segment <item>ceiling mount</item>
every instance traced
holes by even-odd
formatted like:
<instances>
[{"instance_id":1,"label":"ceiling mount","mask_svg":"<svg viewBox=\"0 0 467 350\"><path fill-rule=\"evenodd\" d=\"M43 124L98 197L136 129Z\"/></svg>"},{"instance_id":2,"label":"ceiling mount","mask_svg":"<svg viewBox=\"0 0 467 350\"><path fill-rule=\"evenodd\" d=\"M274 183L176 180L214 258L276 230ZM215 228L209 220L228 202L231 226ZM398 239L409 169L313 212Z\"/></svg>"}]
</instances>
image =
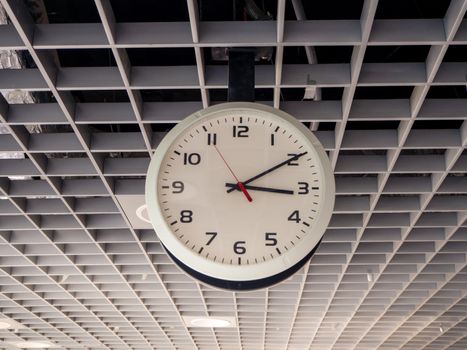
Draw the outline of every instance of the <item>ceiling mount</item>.
<instances>
[{"instance_id":1,"label":"ceiling mount","mask_svg":"<svg viewBox=\"0 0 467 350\"><path fill-rule=\"evenodd\" d=\"M229 70L228 93L228 102L253 102L255 99L255 47L248 47L242 48L229 48Z\"/></svg>"}]
</instances>

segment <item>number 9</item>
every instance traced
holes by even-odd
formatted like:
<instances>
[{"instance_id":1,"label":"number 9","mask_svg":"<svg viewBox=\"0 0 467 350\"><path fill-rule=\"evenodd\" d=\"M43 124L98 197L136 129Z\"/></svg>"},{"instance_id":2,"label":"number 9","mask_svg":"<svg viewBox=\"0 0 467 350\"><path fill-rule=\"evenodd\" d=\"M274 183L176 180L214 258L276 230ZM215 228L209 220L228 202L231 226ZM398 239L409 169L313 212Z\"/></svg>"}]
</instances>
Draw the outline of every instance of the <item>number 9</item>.
<instances>
[{"instance_id":1,"label":"number 9","mask_svg":"<svg viewBox=\"0 0 467 350\"><path fill-rule=\"evenodd\" d=\"M178 193L182 193L184 190L184 183L180 181L174 181L172 184L173 189L174 187L174 191L171 192L175 194Z\"/></svg>"}]
</instances>

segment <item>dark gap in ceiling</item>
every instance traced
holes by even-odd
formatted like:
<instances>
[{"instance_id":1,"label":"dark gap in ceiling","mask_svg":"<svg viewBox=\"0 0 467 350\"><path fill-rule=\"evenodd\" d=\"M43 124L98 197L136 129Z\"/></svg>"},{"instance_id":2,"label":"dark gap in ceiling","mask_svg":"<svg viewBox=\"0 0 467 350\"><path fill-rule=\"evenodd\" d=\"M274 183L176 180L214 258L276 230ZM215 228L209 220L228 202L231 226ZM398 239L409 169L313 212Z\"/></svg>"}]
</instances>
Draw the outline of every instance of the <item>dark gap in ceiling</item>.
<instances>
[{"instance_id":1,"label":"dark gap in ceiling","mask_svg":"<svg viewBox=\"0 0 467 350\"><path fill-rule=\"evenodd\" d=\"M164 90L140 90L144 102L172 102L195 101L201 101L201 93L199 89L168 89Z\"/></svg>"},{"instance_id":2,"label":"dark gap in ceiling","mask_svg":"<svg viewBox=\"0 0 467 350\"><path fill-rule=\"evenodd\" d=\"M337 173L334 175L336 179L341 178L355 177L362 178L362 177L369 178L375 178L379 175L375 173L357 174L354 173L342 174Z\"/></svg>"},{"instance_id":3,"label":"dark gap in ceiling","mask_svg":"<svg viewBox=\"0 0 467 350\"><path fill-rule=\"evenodd\" d=\"M256 88L255 91L255 100L258 101L273 101L274 91L274 89L270 88Z\"/></svg>"},{"instance_id":4,"label":"dark gap in ceiling","mask_svg":"<svg viewBox=\"0 0 467 350\"><path fill-rule=\"evenodd\" d=\"M194 48L128 48L127 51L130 62L132 66L166 66L189 65L196 65L196 60Z\"/></svg>"},{"instance_id":5,"label":"dark gap in ceiling","mask_svg":"<svg viewBox=\"0 0 467 350\"><path fill-rule=\"evenodd\" d=\"M390 178L395 177L429 177L433 174L429 173L391 173L390 176Z\"/></svg>"},{"instance_id":6,"label":"dark gap in ceiling","mask_svg":"<svg viewBox=\"0 0 467 350\"><path fill-rule=\"evenodd\" d=\"M49 158L87 158L87 154L83 152L69 152L65 153L61 152L63 153L45 153L46 157Z\"/></svg>"},{"instance_id":7,"label":"dark gap in ceiling","mask_svg":"<svg viewBox=\"0 0 467 350\"><path fill-rule=\"evenodd\" d=\"M339 155L386 155L387 151L385 150L342 150L342 148L339 152Z\"/></svg>"},{"instance_id":8,"label":"dark gap in ceiling","mask_svg":"<svg viewBox=\"0 0 467 350\"><path fill-rule=\"evenodd\" d=\"M205 65L228 65L228 48L224 47L206 47L202 48L204 56ZM256 54L255 65L272 65L274 61L275 53L275 48L267 47L256 47Z\"/></svg>"},{"instance_id":9,"label":"dark gap in ceiling","mask_svg":"<svg viewBox=\"0 0 467 350\"><path fill-rule=\"evenodd\" d=\"M447 178L452 178L456 177L454 178L461 177L467 177L467 173L448 173L447 176ZM466 273L467 271L467 266L466 268ZM445 181L447 180L446 178Z\"/></svg>"},{"instance_id":10,"label":"dark gap in ceiling","mask_svg":"<svg viewBox=\"0 0 467 350\"><path fill-rule=\"evenodd\" d=\"M206 47L202 48L203 52L205 65L227 65L229 61L225 60L217 60L213 58L212 49L211 47ZM227 52L228 48L214 48L217 50L222 50L223 52Z\"/></svg>"},{"instance_id":11,"label":"dark gap in ceiling","mask_svg":"<svg viewBox=\"0 0 467 350\"><path fill-rule=\"evenodd\" d=\"M151 127L152 131L157 132L167 132L171 130L175 125L178 125L175 123L165 123L161 124L151 124Z\"/></svg>"},{"instance_id":12,"label":"dark gap in ceiling","mask_svg":"<svg viewBox=\"0 0 467 350\"><path fill-rule=\"evenodd\" d=\"M364 121L351 121L347 122L346 126L346 130L389 130L394 130L398 128L401 121L397 120L385 121L375 121L373 120L368 122Z\"/></svg>"},{"instance_id":13,"label":"dark gap in ceiling","mask_svg":"<svg viewBox=\"0 0 467 350\"><path fill-rule=\"evenodd\" d=\"M320 122L318 127L318 131L334 131L336 123L334 122Z\"/></svg>"},{"instance_id":14,"label":"dark gap in ceiling","mask_svg":"<svg viewBox=\"0 0 467 350\"><path fill-rule=\"evenodd\" d=\"M349 63L352 55L353 47L351 46L316 46L315 49L318 63Z\"/></svg>"},{"instance_id":15,"label":"dark gap in ceiling","mask_svg":"<svg viewBox=\"0 0 467 350\"><path fill-rule=\"evenodd\" d=\"M426 97L427 99L432 98L467 98L467 93L465 84L460 86L431 86Z\"/></svg>"},{"instance_id":16,"label":"dark gap in ceiling","mask_svg":"<svg viewBox=\"0 0 467 350\"><path fill-rule=\"evenodd\" d=\"M97 67L112 66L116 66L114 55L110 49L58 49L57 52L59 59L61 67Z\"/></svg>"},{"instance_id":17,"label":"dark gap in ceiling","mask_svg":"<svg viewBox=\"0 0 467 350\"><path fill-rule=\"evenodd\" d=\"M100 22L100 18L97 9L93 0L69 0L65 1L61 0L43 0L47 13L49 23L95 23Z\"/></svg>"},{"instance_id":18,"label":"dark gap in ceiling","mask_svg":"<svg viewBox=\"0 0 467 350\"><path fill-rule=\"evenodd\" d=\"M36 103L47 103L56 102L56 100L52 92L50 91L34 91L30 93L34 96L35 102Z\"/></svg>"},{"instance_id":19,"label":"dark gap in ceiling","mask_svg":"<svg viewBox=\"0 0 467 350\"><path fill-rule=\"evenodd\" d=\"M430 48L430 46L426 45L415 45L413 46L368 46L365 52L364 63L375 63L398 62L425 62L427 56Z\"/></svg>"},{"instance_id":20,"label":"dark gap in ceiling","mask_svg":"<svg viewBox=\"0 0 467 350\"><path fill-rule=\"evenodd\" d=\"M74 90L76 91L71 91L71 93L77 103L96 102L129 102L129 98L127 92L124 90L89 90L91 91L83 90L84 91Z\"/></svg>"},{"instance_id":21,"label":"dark gap in ceiling","mask_svg":"<svg viewBox=\"0 0 467 350\"><path fill-rule=\"evenodd\" d=\"M286 101L302 101L304 96L305 88L281 88L281 100ZM322 100L341 100L343 92L343 88L339 87L334 88L321 88Z\"/></svg>"},{"instance_id":22,"label":"dark gap in ceiling","mask_svg":"<svg viewBox=\"0 0 467 350\"><path fill-rule=\"evenodd\" d=\"M270 88L256 88L255 91L255 100L258 101L272 101L273 97L274 89ZM228 97L228 89L209 89L209 94L211 102L212 101L222 102L226 102Z\"/></svg>"},{"instance_id":23,"label":"dark gap in ceiling","mask_svg":"<svg viewBox=\"0 0 467 350\"><path fill-rule=\"evenodd\" d=\"M227 100L228 90L226 89L209 89L209 97L211 101L224 102L228 101Z\"/></svg>"},{"instance_id":24,"label":"dark gap in ceiling","mask_svg":"<svg viewBox=\"0 0 467 350\"><path fill-rule=\"evenodd\" d=\"M307 56L306 55L305 48L302 46L285 46L283 52L283 64L308 64Z\"/></svg>"},{"instance_id":25,"label":"dark gap in ceiling","mask_svg":"<svg viewBox=\"0 0 467 350\"><path fill-rule=\"evenodd\" d=\"M48 124L46 125L42 125L41 128L41 133L74 133L74 131L70 124Z\"/></svg>"},{"instance_id":26,"label":"dark gap in ceiling","mask_svg":"<svg viewBox=\"0 0 467 350\"><path fill-rule=\"evenodd\" d=\"M142 176L134 175L136 176L127 175L123 175L125 176L112 176L112 179L119 180L117 179L133 180L131 179L140 180L144 180L146 179L146 175Z\"/></svg>"},{"instance_id":27,"label":"dark gap in ceiling","mask_svg":"<svg viewBox=\"0 0 467 350\"><path fill-rule=\"evenodd\" d=\"M117 22L168 22L189 21L188 9L186 0L134 0L130 1L126 0L110 0L111 5Z\"/></svg>"},{"instance_id":28,"label":"dark gap in ceiling","mask_svg":"<svg viewBox=\"0 0 467 350\"><path fill-rule=\"evenodd\" d=\"M138 124L133 124L88 124L91 130L91 131L106 132L118 133L120 132L124 133L125 132L140 132L141 130Z\"/></svg>"},{"instance_id":29,"label":"dark gap in ceiling","mask_svg":"<svg viewBox=\"0 0 467 350\"><path fill-rule=\"evenodd\" d=\"M199 10L199 17L201 21L234 21L253 20L246 9L244 0L232 0L228 1L210 0L198 0ZM255 0L255 3L261 11L263 16L268 17L276 18L277 10L277 0Z\"/></svg>"},{"instance_id":30,"label":"dark gap in ceiling","mask_svg":"<svg viewBox=\"0 0 467 350\"><path fill-rule=\"evenodd\" d=\"M416 120L413 125L411 129L459 129L464 121L462 120L451 120L447 119L449 120Z\"/></svg>"},{"instance_id":31,"label":"dark gap in ceiling","mask_svg":"<svg viewBox=\"0 0 467 350\"><path fill-rule=\"evenodd\" d=\"M302 0L306 18L308 20L358 20L361 16L364 0L353 0L349 1L335 0L319 1L321 2ZM291 8L293 13L293 4L288 0L286 7ZM296 19L295 16L289 19Z\"/></svg>"},{"instance_id":32,"label":"dark gap in ceiling","mask_svg":"<svg viewBox=\"0 0 467 350\"><path fill-rule=\"evenodd\" d=\"M376 87L357 87L355 91L354 99L406 99L410 98L413 90L413 86L387 86L383 87L380 86Z\"/></svg>"},{"instance_id":33,"label":"dark gap in ceiling","mask_svg":"<svg viewBox=\"0 0 467 350\"><path fill-rule=\"evenodd\" d=\"M424 0L379 0L375 16L375 19L400 19L423 18L443 18L450 3L450 0L438 0L434 1Z\"/></svg>"},{"instance_id":34,"label":"dark gap in ceiling","mask_svg":"<svg viewBox=\"0 0 467 350\"><path fill-rule=\"evenodd\" d=\"M97 153L104 158L130 158L128 157L135 158L148 158L148 152L94 152Z\"/></svg>"},{"instance_id":35,"label":"dark gap in ceiling","mask_svg":"<svg viewBox=\"0 0 467 350\"><path fill-rule=\"evenodd\" d=\"M402 149L400 155L404 156L405 155L444 155L445 151L445 149Z\"/></svg>"},{"instance_id":36,"label":"dark gap in ceiling","mask_svg":"<svg viewBox=\"0 0 467 350\"><path fill-rule=\"evenodd\" d=\"M37 66L29 51L25 50L16 51L19 53L22 62L25 66L27 68L37 68Z\"/></svg>"},{"instance_id":37,"label":"dark gap in ceiling","mask_svg":"<svg viewBox=\"0 0 467 350\"><path fill-rule=\"evenodd\" d=\"M443 62L467 62L467 45L450 45L447 50L445 55L443 59Z\"/></svg>"},{"instance_id":38,"label":"dark gap in ceiling","mask_svg":"<svg viewBox=\"0 0 467 350\"><path fill-rule=\"evenodd\" d=\"M387 193L381 196L384 197L391 197L408 198L418 198L418 195L412 194L414 195L402 194L391 194Z\"/></svg>"},{"instance_id":39,"label":"dark gap in ceiling","mask_svg":"<svg viewBox=\"0 0 467 350\"><path fill-rule=\"evenodd\" d=\"M71 180L82 179L86 179L101 180L99 176L52 176L48 175L49 178L59 178L63 180ZM102 197L107 197L107 195L103 195Z\"/></svg>"},{"instance_id":40,"label":"dark gap in ceiling","mask_svg":"<svg viewBox=\"0 0 467 350\"><path fill-rule=\"evenodd\" d=\"M314 47L316 54L317 62L318 64L333 63L349 63L352 53L353 46L316 46ZM304 46L285 46L284 49L283 64L308 64L308 62Z\"/></svg>"}]
</instances>

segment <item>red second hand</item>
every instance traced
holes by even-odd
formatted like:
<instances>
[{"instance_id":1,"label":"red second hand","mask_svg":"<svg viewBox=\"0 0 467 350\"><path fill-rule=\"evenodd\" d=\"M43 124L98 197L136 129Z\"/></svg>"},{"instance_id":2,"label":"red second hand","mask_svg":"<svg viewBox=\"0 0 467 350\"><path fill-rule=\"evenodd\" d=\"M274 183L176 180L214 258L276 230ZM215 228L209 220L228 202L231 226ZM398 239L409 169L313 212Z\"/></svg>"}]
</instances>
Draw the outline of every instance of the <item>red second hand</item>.
<instances>
[{"instance_id":1,"label":"red second hand","mask_svg":"<svg viewBox=\"0 0 467 350\"><path fill-rule=\"evenodd\" d=\"M252 198L245 187L242 182L239 181L239 180L233 171L230 167L227 162L218 149L216 145L214 145L214 147L221 158L237 182L237 185L250 203L251 202L254 200Z\"/></svg>"}]
</instances>

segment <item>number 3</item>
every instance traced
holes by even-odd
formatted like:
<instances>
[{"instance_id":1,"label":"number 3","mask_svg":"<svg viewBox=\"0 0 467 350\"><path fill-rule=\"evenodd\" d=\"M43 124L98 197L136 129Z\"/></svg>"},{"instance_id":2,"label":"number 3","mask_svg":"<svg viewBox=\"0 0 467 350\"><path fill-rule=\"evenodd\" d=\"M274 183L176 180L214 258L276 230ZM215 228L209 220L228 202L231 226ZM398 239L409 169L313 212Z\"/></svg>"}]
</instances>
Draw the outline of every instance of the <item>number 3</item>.
<instances>
[{"instance_id":1,"label":"number 3","mask_svg":"<svg viewBox=\"0 0 467 350\"><path fill-rule=\"evenodd\" d=\"M306 182L298 182L299 188L298 194L301 195L310 193L309 192L309 184Z\"/></svg>"}]
</instances>

